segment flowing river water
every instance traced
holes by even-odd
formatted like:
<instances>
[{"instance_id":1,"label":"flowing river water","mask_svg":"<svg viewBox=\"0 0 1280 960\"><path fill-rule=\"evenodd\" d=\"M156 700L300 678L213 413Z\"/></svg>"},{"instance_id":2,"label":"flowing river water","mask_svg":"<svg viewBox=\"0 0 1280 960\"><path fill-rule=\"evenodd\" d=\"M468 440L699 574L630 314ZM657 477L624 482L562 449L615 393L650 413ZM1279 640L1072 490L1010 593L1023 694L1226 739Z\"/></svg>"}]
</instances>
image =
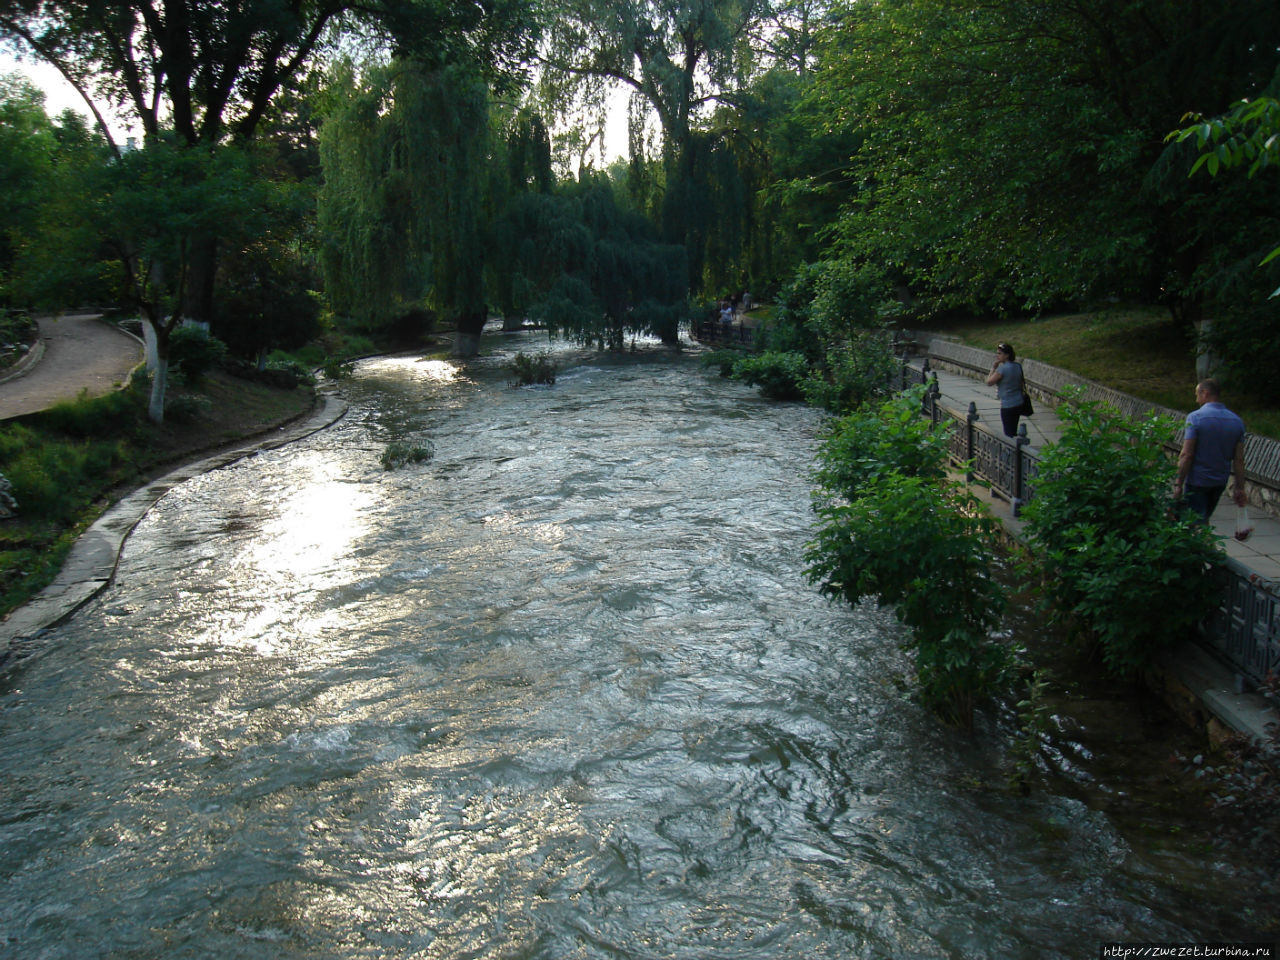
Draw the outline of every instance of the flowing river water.
<instances>
[{"instance_id":1,"label":"flowing river water","mask_svg":"<svg viewBox=\"0 0 1280 960\"><path fill-rule=\"evenodd\" d=\"M1102 942L1235 939L1249 928L1243 874L1204 842L1172 842L1196 814L1151 808L1137 817L1111 813L1126 786L1079 785L1167 753L1167 718L1157 716L1105 758L1074 740L1060 763L1076 773L1022 797L1003 787L1004 742L995 720L975 737L944 728L914 701L899 628L888 612L828 604L804 578L802 553L811 518L807 475L821 418L804 406L772 404L652 345L615 358L555 346L563 369L554 387L511 388L502 365L516 352L546 348L533 334L494 341L491 354L464 367L415 357L365 360L345 389L351 411L329 430L179 485L159 501L127 541L115 585L73 618L9 658L0 681L0 956L19 958L608 958L1095 957ZM391 441L434 446L434 459L386 472L379 458Z\"/></svg>"}]
</instances>

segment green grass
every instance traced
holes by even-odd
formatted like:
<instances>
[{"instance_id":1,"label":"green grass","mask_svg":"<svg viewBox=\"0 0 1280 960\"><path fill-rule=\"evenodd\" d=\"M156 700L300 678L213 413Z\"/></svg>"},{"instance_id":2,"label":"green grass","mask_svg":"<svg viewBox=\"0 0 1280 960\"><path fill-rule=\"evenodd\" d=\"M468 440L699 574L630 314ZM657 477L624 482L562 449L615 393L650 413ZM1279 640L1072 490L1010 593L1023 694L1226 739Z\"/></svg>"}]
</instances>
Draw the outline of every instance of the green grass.
<instances>
[{"instance_id":1,"label":"green grass","mask_svg":"<svg viewBox=\"0 0 1280 960\"><path fill-rule=\"evenodd\" d=\"M974 319L929 323L932 331L957 337L963 344L992 349L1001 341L1011 343L1020 358L1037 360L1074 372L1080 376L1147 401L1184 412L1194 408L1195 363L1194 344L1190 334L1161 308L1119 308L1093 313L1068 314L1021 321L997 321ZM1244 418L1249 431L1280 440L1280 410L1243 392L1234 391L1229 383L1224 390L1224 402Z\"/></svg>"},{"instance_id":2,"label":"green grass","mask_svg":"<svg viewBox=\"0 0 1280 960\"><path fill-rule=\"evenodd\" d=\"M191 401L190 417L167 417L164 425L154 425L146 417L146 392L134 387L97 398L83 396L51 410L0 423L0 471L11 483L19 515L0 524L0 616L24 602L53 580L75 538L121 493L172 464L287 421L312 407L311 389L287 390L237 379L219 371L205 376L198 387L175 389L171 398Z\"/></svg>"}]
</instances>

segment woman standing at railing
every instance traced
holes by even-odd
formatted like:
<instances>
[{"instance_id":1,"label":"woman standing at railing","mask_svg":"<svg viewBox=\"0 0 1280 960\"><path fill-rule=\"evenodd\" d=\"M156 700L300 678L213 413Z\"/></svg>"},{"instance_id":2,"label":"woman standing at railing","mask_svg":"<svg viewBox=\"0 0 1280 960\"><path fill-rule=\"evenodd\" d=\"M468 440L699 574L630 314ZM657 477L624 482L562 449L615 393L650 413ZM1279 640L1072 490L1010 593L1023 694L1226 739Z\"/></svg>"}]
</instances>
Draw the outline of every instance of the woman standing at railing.
<instances>
[{"instance_id":1,"label":"woman standing at railing","mask_svg":"<svg viewBox=\"0 0 1280 960\"><path fill-rule=\"evenodd\" d=\"M1000 343L996 349L996 357L986 381L987 385L997 386L1003 431L1006 436L1012 438L1016 436L1023 400L1024 379L1021 364L1017 363L1013 347L1006 343Z\"/></svg>"}]
</instances>

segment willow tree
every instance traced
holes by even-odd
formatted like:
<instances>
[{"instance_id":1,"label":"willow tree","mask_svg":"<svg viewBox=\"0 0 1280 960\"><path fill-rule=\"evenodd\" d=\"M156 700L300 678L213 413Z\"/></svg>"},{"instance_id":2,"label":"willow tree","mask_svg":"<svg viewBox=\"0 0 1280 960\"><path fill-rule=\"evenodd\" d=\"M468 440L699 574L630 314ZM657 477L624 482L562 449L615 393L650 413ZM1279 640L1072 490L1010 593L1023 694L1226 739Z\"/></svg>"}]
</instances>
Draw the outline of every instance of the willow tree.
<instances>
[{"instance_id":1,"label":"willow tree","mask_svg":"<svg viewBox=\"0 0 1280 960\"><path fill-rule=\"evenodd\" d=\"M532 251L540 239L538 212L555 187L549 132L540 114L525 106L500 118L494 145L497 162L494 176L491 180L489 205L494 214L487 242L488 266L487 284L493 303L504 319L504 329L520 329L541 286L541 279L526 272L537 260Z\"/></svg>"},{"instance_id":2,"label":"willow tree","mask_svg":"<svg viewBox=\"0 0 1280 960\"><path fill-rule=\"evenodd\" d=\"M474 353L486 318L484 278L489 210L487 204L490 134L488 88L483 78L464 66L430 67L408 58L370 67L358 78L349 69L340 73L329 96L335 106L320 128L321 157L325 180L318 211L326 290L334 309L377 325L420 303L428 302L458 325L457 353Z\"/></svg>"},{"instance_id":3,"label":"willow tree","mask_svg":"<svg viewBox=\"0 0 1280 960\"><path fill-rule=\"evenodd\" d=\"M698 147L694 140L695 121L700 111L711 103L731 98L756 66L759 52L751 50L750 37L772 13L771 0L677 0L668 3L649 0L555 0L548 4L548 41L544 58L549 79L566 87L582 86L597 92L604 85L621 84L631 89L657 116L663 135L663 161L667 191L662 214L664 239L689 245L690 279L700 279L703 253L697 235L707 225L696 201L704 182L699 178Z\"/></svg>"},{"instance_id":4,"label":"willow tree","mask_svg":"<svg viewBox=\"0 0 1280 960\"><path fill-rule=\"evenodd\" d=\"M323 181L317 202L319 254L326 298L334 310L372 327L381 326L426 296L430 288L430 253L429 224L425 217L429 190L423 162L429 148L427 132L406 123L394 108L395 67L373 67L358 75L348 62L336 68L325 97L327 105L318 135Z\"/></svg>"},{"instance_id":5,"label":"willow tree","mask_svg":"<svg viewBox=\"0 0 1280 960\"><path fill-rule=\"evenodd\" d=\"M506 250L509 269L527 296L529 315L545 324L553 334L604 349L620 349L628 336L653 335L674 344L686 304L686 266L683 246L663 243L645 217L616 203L613 186L606 179L593 177L580 184L567 184L556 194L527 194L509 207L504 217L503 236L523 238Z\"/></svg>"},{"instance_id":6,"label":"willow tree","mask_svg":"<svg viewBox=\"0 0 1280 960\"><path fill-rule=\"evenodd\" d=\"M211 151L228 140L242 147L255 139L260 124L278 90L314 59L330 26L362 24L386 45L429 50L436 63L451 58L502 65L524 56L532 34L528 0L487 0L463 5L446 0L275 0L246 3L217 3L195 0L0 0L0 40L53 66L77 89L109 137L100 102L121 106L149 140L168 133L183 148ZM225 224L211 223L190 237L190 266L181 277L179 318L208 319L212 313L218 246ZM126 271L138 272L137 250L122 248ZM147 324L157 339L167 340L171 327Z\"/></svg>"}]
</instances>

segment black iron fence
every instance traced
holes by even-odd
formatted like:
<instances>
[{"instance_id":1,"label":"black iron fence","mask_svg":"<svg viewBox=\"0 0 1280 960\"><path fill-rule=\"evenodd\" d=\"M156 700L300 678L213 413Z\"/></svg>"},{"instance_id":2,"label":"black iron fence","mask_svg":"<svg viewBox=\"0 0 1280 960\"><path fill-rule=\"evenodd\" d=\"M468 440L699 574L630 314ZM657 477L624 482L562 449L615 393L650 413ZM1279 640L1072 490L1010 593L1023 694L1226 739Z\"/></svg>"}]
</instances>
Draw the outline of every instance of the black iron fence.
<instances>
[{"instance_id":1,"label":"black iron fence","mask_svg":"<svg viewBox=\"0 0 1280 960\"><path fill-rule=\"evenodd\" d=\"M1261 578L1229 556L1223 567L1223 594L1218 608L1199 626L1202 643L1235 671L1240 682L1256 687L1280 673L1280 583ZM1040 457L1028 448L1025 425L1021 426L1018 437L1011 439L993 432L981 425L973 405L964 413L942 405L935 378L930 380L927 362L922 369L914 367L903 358L901 388L923 383L927 386L922 413L938 425L948 425L952 463L965 469L968 480L976 478L988 483L993 494L1009 502L1016 517L1022 505L1034 496L1034 481L1041 466Z\"/></svg>"},{"instance_id":2,"label":"black iron fence","mask_svg":"<svg viewBox=\"0 0 1280 960\"><path fill-rule=\"evenodd\" d=\"M714 345L750 349L755 345L755 327L743 324L740 320L732 323L723 323L717 313L714 317L710 316L692 321L690 327L691 336L699 342Z\"/></svg>"}]
</instances>

